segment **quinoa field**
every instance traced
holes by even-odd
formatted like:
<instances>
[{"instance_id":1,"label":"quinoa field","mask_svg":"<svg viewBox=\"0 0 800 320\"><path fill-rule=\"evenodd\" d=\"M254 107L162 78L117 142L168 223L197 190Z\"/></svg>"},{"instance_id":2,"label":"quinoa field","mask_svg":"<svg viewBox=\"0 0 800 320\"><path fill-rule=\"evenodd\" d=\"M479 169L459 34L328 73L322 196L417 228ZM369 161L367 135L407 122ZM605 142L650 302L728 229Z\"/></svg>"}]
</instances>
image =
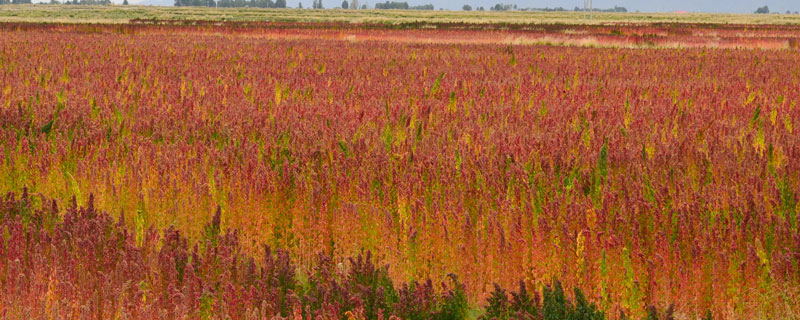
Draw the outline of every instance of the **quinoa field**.
<instances>
[{"instance_id":1,"label":"quinoa field","mask_svg":"<svg viewBox=\"0 0 800 320\"><path fill-rule=\"evenodd\" d=\"M800 308L800 26L678 23L534 24L279 22L230 22L135 19L123 24L48 24L4 21L0 30L0 318L67 319L699 319L798 319Z\"/></svg>"}]
</instances>

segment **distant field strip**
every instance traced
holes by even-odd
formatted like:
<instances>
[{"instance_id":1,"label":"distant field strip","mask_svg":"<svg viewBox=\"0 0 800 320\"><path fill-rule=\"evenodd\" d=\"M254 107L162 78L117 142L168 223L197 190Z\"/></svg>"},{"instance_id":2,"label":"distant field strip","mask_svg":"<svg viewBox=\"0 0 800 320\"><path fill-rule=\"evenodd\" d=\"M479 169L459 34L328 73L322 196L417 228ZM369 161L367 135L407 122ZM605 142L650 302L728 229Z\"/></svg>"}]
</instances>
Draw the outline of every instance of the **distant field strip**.
<instances>
[{"instance_id":1,"label":"distant field strip","mask_svg":"<svg viewBox=\"0 0 800 320\"><path fill-rule=\"evenodd\" d=\"M295 9L223 8L184 7L122 6L35 5L2 5L0 9L0 21L11 22L109 23L126 23L133 19L175 19L229 21L272 21L317 22L384 23L404 23L420 21L438 23L448 22L525 24L529 23L550 24L558 23L577 24L634 23L697 23L722 24L800 24L800 14L780 14L758 15L753 14L657 13L594 13L594 20L584 20L582 12L489 11L389 10L352 10L330 9L325 10Z\"/></svg>"},{"instance_id":2,"label":"distant field strip","mask_svg":"<svg viewBox=\"0 0 800 320\"><path fill-rule=\"evenodd\" d=\"M292 40L336 40L354 42L389 42L409 44L431 44L538 45L606 48L657 49L704 48L727 49L757 49L772 50L799 49L800 26L766 25L755 28L745 25L722 25L664 23L623 25L614 24L602 25L568 25L562 24L548 25L526 24L511 25L501 24L435 23L404 23L398 24L352 23L237 22L178 20L134 19L131 23L110 26L90 25L19 23L7 23L0 26L4 30L48 29L53 32L109 33L132 34L142 33L167 35L177 32L186 34ZM228 27L230 31L223 33L218 31L219 27Z\"/></svg>"}]
</instances>

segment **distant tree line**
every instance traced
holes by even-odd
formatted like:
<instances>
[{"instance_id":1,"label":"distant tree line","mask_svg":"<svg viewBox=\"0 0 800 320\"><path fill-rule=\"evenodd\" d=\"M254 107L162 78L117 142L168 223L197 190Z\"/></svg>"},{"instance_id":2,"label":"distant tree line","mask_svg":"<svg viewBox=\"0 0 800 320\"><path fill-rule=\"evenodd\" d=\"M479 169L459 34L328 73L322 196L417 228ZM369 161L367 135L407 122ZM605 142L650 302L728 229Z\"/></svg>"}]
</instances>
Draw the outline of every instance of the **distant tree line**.
<instances>
[{"instance_id":1,"label":"distant tree line","mask_svg":"<svg viewBox=\"0 0 800 320\"><path fill-rule=\"evenodd\" d=\"M433 10L435 9L433 5L431 4L425 4L427 5L423 5L411 6L410 9L415 10Z\"/></svg>"},{"instance_id":2,"label":"distant tree line","mask_svg":"<svg viewBox=\"0 0 800 320\"><path fill-rule=\"evenodd\" d=\"M768 6L765 5L765 6L757 8L754 13L759 14L767 14L771 13L775 14L779 14L781 12L775 11L776 12L771 12ZM785 14L792 14L792 12L791 10L787 10L786 9ZM796 11L794 11L794 14L800 14L800 12Z\"/></svg>"},{"instance_id":3,"label":"distant tree line","mask_svg":"<svg viewBox=\"0 0 800 320\"><path fill-rule=\"evenodd\" d=\"M612 7L614 8L602 9L598 9L596 8L592 11L599 12L628 12L628 11L625 7L617 6ZM583 11L583 9L578 7L575 7L574 11Z\"/></svg>"},{"instance_id":4,"label":"distant tree line","mask_svg":"<svg viewBox=\"0 0 800 320\"><path fill-rule=\"evenodd\" d=\"M67 0L63 2L64 4L85 5L109 5L113 3L109 0L75 0L71 1ZM12 3L31 3L31 0L17 0ZM48 4L62 4L62 3L57 0L50 0ZM0 4L2 4L4 0L0 0ZM127 0L125 0L125 4L127 4Z\"/></svg>"},{"instance_id":5,"label":"distant tree line","mask_svg":"<svg viewBox=\"0 0 800 320\"><path fill-rule=\"evenodd\" d=\"M507 11L516 10L517 8L516 4L513 5L509 4L503 4L499 3L492 7L490 7L490 10L495 11Z\"/></svg>"},{"instance_id":6,"label":"distant tree line","mask_svg":"<svg viewBox=\"0 0 800 320\"><path fill-rule=\"evenodd\" d=\"M561 7L556 7L552 8L548 7L542 8L520 8L518 9L516 4L506 4L498 3L488 9L495 11L510 11L514 10L525 11L537 11L554 12L569 11L571 10ZM619 6L614 6L616 7L605 9L600 9L596 8L592 10L595 12L628 12L626 8ZM468 11L472 10L472 7L468 5L464 5L461 10ZM583 8L576 7L572 10L577 11L583 11ZM480 11L484 8L480 7L476 9Z\"/></svg>"},{"instance_id":7,"label":"distant tree line","mask_svg":"<svg viewBox=\"0 0 800 320\"><path fill-rule=\"evenodd\" d=\"M5 4L30 4L32 3L31 0L0 0L0 5Z\"/></svg>"},{"instance_id":8,"label":"distant tree line","mask_svg":"<svg viewBox=\"0 0 800 320\"><path fill-rule=\"evenodd\" d=\"M174 5L180 7L184 6L221 7L241 7L264 8L286 8L286 0L213 0L175 0Z\"/></svg>"},{"instance_id":9,"label":"distant tree line","mask_svg":"<svg viewBox=\"0 0 800 320\"><path fill-rule=\"evenodd\" d=\"M375 9L393 9L414 10L434 10L434 6L431 4L423 5L411 6L406 2L387 1L383 3L375 3Z\"/></svg>"}]
</instances>

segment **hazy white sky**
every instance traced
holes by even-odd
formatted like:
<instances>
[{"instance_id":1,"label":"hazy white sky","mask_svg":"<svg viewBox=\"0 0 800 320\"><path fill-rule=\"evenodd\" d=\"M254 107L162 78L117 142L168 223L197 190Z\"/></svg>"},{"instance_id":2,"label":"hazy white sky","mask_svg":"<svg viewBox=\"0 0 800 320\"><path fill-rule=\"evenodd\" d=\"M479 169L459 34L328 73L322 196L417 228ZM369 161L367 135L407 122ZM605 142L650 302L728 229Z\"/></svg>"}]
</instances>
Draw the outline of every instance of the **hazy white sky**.
<instances>
[{"instance_id":1,"label":"hazy white sky","mask_svg":"<svg viewBox=\"0 0 800 320\"><path fill-rule=\"evenodd\" d=\"M793 11L800 11L800 0L730 0L726 1L714 0L676 0L662 1L648 0L644 1L634 0L594 0L594 8L609 8L617 5L625 7L630 11L655 12L687 11L694 12L717 12L740 13L751 13L763 5L768 5L771 11L783 13L787 10ZM437 8L460 10L465 3L474 7L483 6L487 8L497 3L515 4L519 7L531 7L535 8L552 7L562 7L571 9L583 5L583 0L441 0L394 0L398 1L406 1L413 5L432 4ZM141 3L163 5L171 5L175 0L128 0L132 3ZM289 7L296 7L301 1L306 8L311 6L313 0L286 0ZM326 9L340 6L343 0L322 0ZM372 8L377 0L359 0L361 4L368 3ZM121 2L121 0L111 0L115 2Z\"/></svg>"},{"instance_id":2,"label":"hazy white sky","mask_svg":"<svg viewBox=\"0 0 800 320\"><path fill-rule=\"evenodd\" d=\"M643 1L631 0L594 0L594 6L598 8L607 8L616 5L622 6L632 11L638 10L650 12L655 11L675 11L679 10L705 12L719 12L750 13L764 5L768 5L771 11L779 10L780 12L800 10L800 0L730 0L726 1L696 0ZM573 8L576 6L582 6L583 1L553 0L529 0L517 2L517 5L535 7L550 6L548 7L559 6ZM485 1L475 1L476 3L492 1L483 0ZM441 1L447 3L453 1Z\"/></svg>"}]
</instances>

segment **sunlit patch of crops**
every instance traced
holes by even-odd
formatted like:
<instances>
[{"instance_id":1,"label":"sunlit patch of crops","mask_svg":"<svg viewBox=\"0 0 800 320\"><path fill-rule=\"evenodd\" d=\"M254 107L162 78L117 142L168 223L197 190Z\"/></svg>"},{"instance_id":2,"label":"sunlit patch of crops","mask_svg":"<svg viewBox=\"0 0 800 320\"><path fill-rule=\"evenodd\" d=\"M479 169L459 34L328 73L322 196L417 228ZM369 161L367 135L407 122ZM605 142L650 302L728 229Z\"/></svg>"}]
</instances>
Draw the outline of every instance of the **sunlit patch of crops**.
<instances>
[{"instance_id":1,"label":"sunlit patch of crops","mask_svg":"<svg viewBox=\"0 0 800 320\"><path fill-rule=\"evenodd\" d=\"M220 226L237 232L242 252L257 256L265 244L284 249L300 270L311 272L321 252L337 263L368 249L379 263L392 265L387 274L395 282L445 282L447 273L457 273L471 302L486 301L497 282L503 288L517 288L519 279L536 289L559 278L567 287L578 287L606 313L644 317L650 304L664 310L673 302L677 313L696 319L710 309L717 318L784 318L797 314L796 298L800 277L800 232L797 201L800 194L800 108L800 50L743 50L783 43L800 32L795 26L765 26L772 36L736 36L737 27L711 27L717 46L679 26L541 26L536 29L469 29L458 25L424 30L381 27L301 24L197 24L189 25L1 25L0 50L0 190L39 193L64 201L72 197L108 211L134 232L131 245L142 246L153 240L147 230L174 230L194 241L202 241L217 206L222 211ZM597 39L599 46L545 46L502 42L515 36ZM606 47L604 41L633 44Z\"/></svg>"}]
</instances>

